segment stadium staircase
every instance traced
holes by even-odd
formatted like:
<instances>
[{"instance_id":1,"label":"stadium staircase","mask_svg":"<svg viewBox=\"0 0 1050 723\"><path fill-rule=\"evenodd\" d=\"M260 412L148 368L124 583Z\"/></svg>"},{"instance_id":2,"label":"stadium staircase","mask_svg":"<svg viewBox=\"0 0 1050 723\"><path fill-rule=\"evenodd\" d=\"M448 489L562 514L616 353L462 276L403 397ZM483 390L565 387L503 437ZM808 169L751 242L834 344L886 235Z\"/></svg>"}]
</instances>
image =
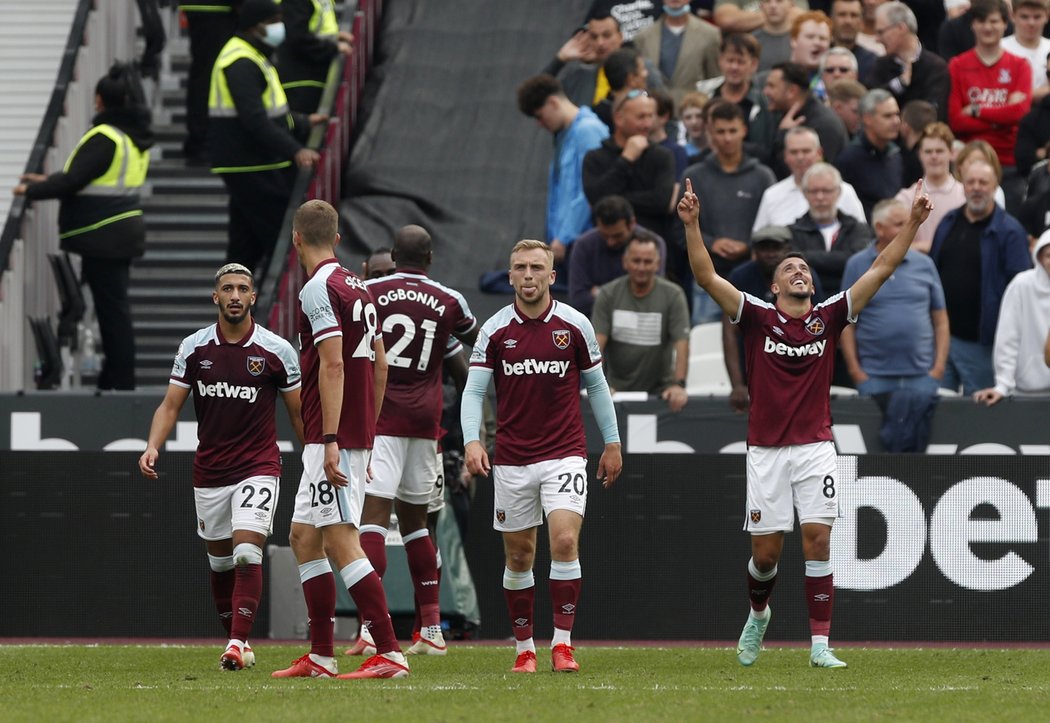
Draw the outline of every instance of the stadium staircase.
<instances>
[{"instance_id":1,"label":"stadium staircase","mask_svg":"<svg viewBox=\"0 0 1050 723\"><path fill-rule=\"evenodd\" d=\"M152 155L149 177L150 194L144 198L144 213L147 227L146 252L132 267L130 292L137 347L136 374L138 387L166 385L177 346L185 336L215 320L215 308L210 304L211 276L224 260L227 234L227 195L222 181L205 166L187 164L182 153L182 142L185 136L185 84L189 63L188 44L184 38L174 38L167 45L168 59L161 74L158 98L155 105L154 129L157 139Z\"/></svg>"}]
</instances>

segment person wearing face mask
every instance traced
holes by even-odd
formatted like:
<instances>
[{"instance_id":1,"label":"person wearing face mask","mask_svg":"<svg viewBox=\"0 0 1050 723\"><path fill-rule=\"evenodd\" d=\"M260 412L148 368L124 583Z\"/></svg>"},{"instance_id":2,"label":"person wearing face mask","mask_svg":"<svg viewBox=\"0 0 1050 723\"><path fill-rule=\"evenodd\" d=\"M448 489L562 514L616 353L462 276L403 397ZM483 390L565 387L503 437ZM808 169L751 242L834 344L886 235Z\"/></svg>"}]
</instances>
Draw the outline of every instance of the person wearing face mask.
<instances>
[{"instance_id":1,"label":"person wearing face mask","mask_svg":"<svg viewBox=\"0 0 1050 723\"><path fill-rule=\"evenodd\" d=\"M255 272L267 262L274 248L291 194L297 167L311 168L319 158L318 152L303 146L311 125L324 123L328 117L317 113L307 115L291 112L277 71L270 61L270 56L285 37L280 8L273 0L245 0L238 16L236 33L220 51L212 71L209 96L208 138L212 172L222 178L229 195L229 217L226 261L240 263Z\"/></svg>"},{"instance_id":2,"label":"person wearing face mask","mask_svg":"<svg viewBox=\"0 0 1050 723\"><path fill-rule=\"evenodd\" d=\"M657 66L676 103L686 94L695 90L697 82L720 74L718 63L720 33L715 27L692 14L688 0L667 0L663 4L663 14L657 22L637 34L634 39L635 46L641 55Z\"/></svg>"},{"instance_id":3,"label":"person wearing face mask","mask_svg":"<svg viewBox=\"0 0 1050 723\"><path fill-rule=\"evenodd\" d=\"M288 100L289 107L294 111L308 113L317 111L331 61L340 53L349 56L352 51L353 36L349 32L340 31L332 0L282 0L281 7L283 23L286 29L286 38L277 48L277 66Z\"/></svg>"}]
</instances>

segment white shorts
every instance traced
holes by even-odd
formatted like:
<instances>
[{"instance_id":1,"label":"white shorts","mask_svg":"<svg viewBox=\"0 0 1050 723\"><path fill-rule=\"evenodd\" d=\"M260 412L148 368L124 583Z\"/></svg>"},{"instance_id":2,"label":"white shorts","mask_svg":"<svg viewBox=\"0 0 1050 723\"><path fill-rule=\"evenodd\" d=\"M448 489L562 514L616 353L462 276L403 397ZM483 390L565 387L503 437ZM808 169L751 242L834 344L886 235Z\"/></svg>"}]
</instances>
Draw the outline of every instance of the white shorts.
<instances>
[{"instance_id":1,"label":"white shorts","mask_svg":"<svg viewBox=\"0 0 1050 723\"><path fill-rule=\"evenodd\" d=\"M272 524L279 495L280 481L276 476L252 476L236 484L220 487L194 488L198 533L199 537L208 541L231 539L235 530L247 530L270 536L272 529Z\"/></svg>"},{"instance_id":2,"label":"white shorts","mask_svg":"<svg viewBox=\"0 0 1050 723\"><path fill-rule=\"evenodd\" d=\"M366 494L387 499L397 498L409 504L426 505L435 496L435 489L440 491L443 481L443 468L440 455L437 451L437 441L432 439L386 436L376 436L371 463L372 475L366 486Z\"/></svg>"},{"instance_id":3,"label":"white shorts","mask_svg":"<svg viewBox=\"0 0 1050 723\"><path fill-rule=\"evenodd\" d=\"M576 456L561 459L549 460L523 466L495 465L493 469L494 487L494 529L503 532L515 532L539 526L542 522L543 516L560 509L570 510L584 517L587 498L587 459Z\"/></svg>"},{"instance_id":4,"label":"white shorts","mask_svg":"<svg viewBox=\"0 0 1050 723\"><path fill-rule=\"evenodd\" d=\"M339 466L350 482L347 486L340 488L328 483L324 470L324 444L307 444L302 454L303 472L296 496L292 522L320 527L335 524L350 524L359 527L363 504L366 473L370 449L339 450L340 459Z\"/></svg>"},{"instance_id":5,"label":"white shorts","mask_svg":"<svg viewBox=\"0 0 1050 723\"><path fill-rule=\"evenodd\" d=\"M437 479L427 504L428 508L427 510L428 514L439 512L445 507L444 493L445 489L444 468L443 456L441 452L436 452L436 462L438 473Z\"/></svg>"},{"instance_id":6,"label":"white shorts","mask_svg":"<svg viewBox=\"0 0 1050 723\"><path fill-rule=\"evenodd\" d=\"M800 523L818 522L831 526L838 515L838 503L836 451L832 442L826 441L808 444L779 447L749 447L747 454L747 497L744 529L754 534L764 534L781 531L788 532L793 530L796 509Z\"/></svg>"}]
</instances>

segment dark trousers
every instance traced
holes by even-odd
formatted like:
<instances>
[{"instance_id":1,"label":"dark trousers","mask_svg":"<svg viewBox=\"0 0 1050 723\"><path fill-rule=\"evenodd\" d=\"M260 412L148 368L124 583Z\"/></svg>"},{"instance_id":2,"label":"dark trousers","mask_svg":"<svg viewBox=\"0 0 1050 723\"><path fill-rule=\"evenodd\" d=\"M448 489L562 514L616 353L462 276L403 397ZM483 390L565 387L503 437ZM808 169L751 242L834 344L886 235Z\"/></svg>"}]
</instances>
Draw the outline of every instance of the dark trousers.
<instances>
[{"instance_id":1,"label":"dark trousers","mask_svg":"<svg viewBox=\"0 0 1050 723\"><path fill-rule=\"evenodd\" d=\"M82 260L82 281L88 285L92 295L100 330L104 359L97 383L99 389L133 390L135 386L135 342L128 291L130 280L130 259L118 259L84 256Z\"/></svg>"},{"instance_id":2,"label":"dark trousers","mask_svg":"<svg viewBox=\"0 0 1050 723\"><path fill-rule=\"evenodd\" d=\"M226 261L240 263L257 273L266 271L259 266L268 261L274 249L290 199L296 170L294 166L284 169L255 172L221 174L229 194L229 219Z\"/></svg>"},{"instance_id":3,"label":"dark trousers","mask_svg":"<svg viewBox=\"0 0 1050 723\"><path fill-rule=\"evenodd\" d=\"M236 29L236 21L234 12L191 12L184 13L187 19L191 58L188 76L186 107L186 123L188 136L185 145L186 154L202 153L206 147L208 112L208 97L212 70L216 59L223 46L233 35Z\"/></svg>"}]
</instances>

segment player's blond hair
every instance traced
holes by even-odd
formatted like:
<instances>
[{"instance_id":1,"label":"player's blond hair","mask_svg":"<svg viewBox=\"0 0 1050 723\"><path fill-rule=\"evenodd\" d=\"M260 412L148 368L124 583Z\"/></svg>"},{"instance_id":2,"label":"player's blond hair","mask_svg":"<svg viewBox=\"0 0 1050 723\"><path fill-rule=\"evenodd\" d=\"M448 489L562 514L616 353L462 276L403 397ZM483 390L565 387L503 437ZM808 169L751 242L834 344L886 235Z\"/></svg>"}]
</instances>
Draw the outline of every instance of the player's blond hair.
<instances>
[{"instance_id":1,"label":"player's blond hair","mask_svg":"<svg viewBox=\"0 0 1050 723\"><path fill-rule=\"evenodd\" d=\"M539 240L531 239L525 239L516 243L510 253L511 259L515 253L536 249L544 250L553 269L553 252L548 244Z\"/></svg>"},{"instance_id":2,"label":"player's blond hair","mask_svg":"<svg viewBox=\"0 0 1050 723\"><path fill-rule=\"evenodd\" d=\"M293 223L293 230L300 234L305 244L309 246L322 246L335 243L339 222L337 213L333 206L323 200L313 199L302 204L295 213Z\"/></svg>"}]
</instances>

